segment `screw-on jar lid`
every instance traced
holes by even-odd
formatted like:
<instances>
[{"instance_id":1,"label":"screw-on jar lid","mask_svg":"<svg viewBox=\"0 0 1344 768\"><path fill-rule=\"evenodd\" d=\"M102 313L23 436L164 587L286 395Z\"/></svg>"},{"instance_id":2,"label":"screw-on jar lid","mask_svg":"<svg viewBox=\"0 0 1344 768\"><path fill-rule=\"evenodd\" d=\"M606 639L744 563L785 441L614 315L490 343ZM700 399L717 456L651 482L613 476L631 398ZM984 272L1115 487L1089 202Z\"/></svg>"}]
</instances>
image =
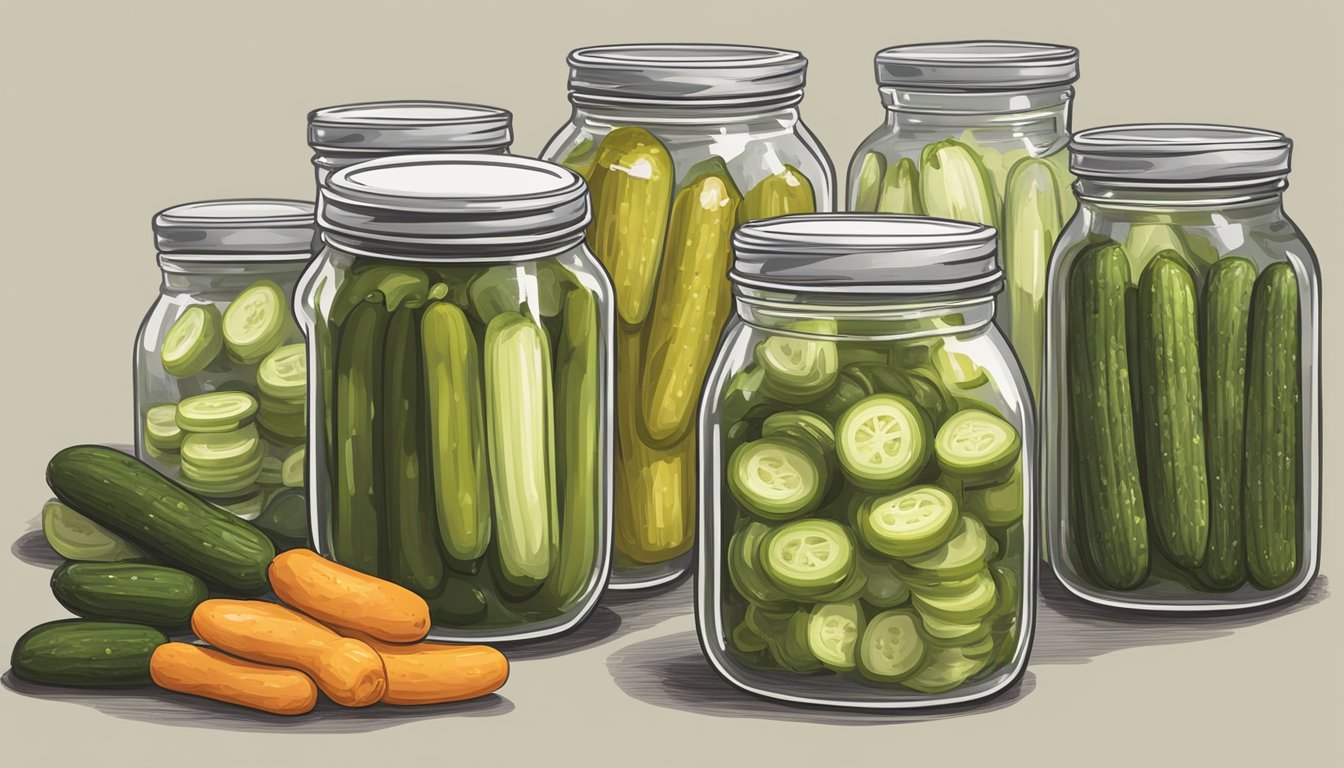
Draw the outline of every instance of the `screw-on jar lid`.
<instances>
[{"instance_id":1,"label":"screw-on jar lid","mask_svg":"<svg viewBox=\"0 0 1344 768\"><path fill-rule=\"evenodd\" d=\"M1038 43L995 41L966 41L896 46L879 51L874 59L878 85L932 91L959 91L1031 89L1072 84L1079 78L1079 51L1071 46Z\"/></svg>"},{"instance_id":2,"label":"screw-on jar lid","mask_svg":"<svg viewBox=\"0 0 1344 768\"><path fill-rule=\"evenodd\" d=\"M1071 170L1079 177L1102 180L1125 180L1143 182L1224 182L1264 179L1286 176L1290 170L1291 140L1283 134L1267 130L1204 124L1140 124L1103 127L1081 131L1073 136L1069 144Z\"/></svg>"},{"instance_id":3,"label":"screw-on jar lid","mask_svg":"<svg viewBox=\"0 0 1344 768\"><path fill-rule=\"evenodd\" d=\"M314 227L314 205L307 201L280 199L235 199L194 202L178 205L157 213L152 221L157 251L168 254L198 254L251 255L282 254L291 259L306 259L312 243Z\"/></svg>"},{"instance_id":4,"label":"screw-on jar lid","mask_svg":"<svg viewBox=\"0 0 1344 768\"><path fill-rule=\"evenodd\" d=\"M572 51L566 60L571 68L569 82L571 99L604 102L636 101L671 102L690 100L732 103L750 103L802 97L807 61L801 53L789 50L738 45L688 44L638 44L589 47Z\"/></svg>"},{"instance_id":5,"label":"screw-on jar lid","mask_svg":"<svg viewBox=\"0 0 1344 768\"><path fill-rule=\"evenodd\" d=\"M308 144L318 153L362 153L467 152L497 149L510 146L512 139L512 116L509 111L491 106L435 101L386 101L325 107L310 112L308 118Z\"/></svg>"},{"instance_id":6,"label":"screw-on jar lid","mask_svg":"<svg viewBox=\"0 0 1344 768\"><path fill-rule=\"evenodd\" d=\"M532 248L561 247L581 241L589 216L587 189L581 177L564 167L514 155L461 154L403 155L367 161L340 170L328 178L319 193L318 216L320 229L380 244L394 250L399 246L416 249L417 253L460 247L495 248L525 252Z\"/></svg>"},{"instance_id":7,"label":"screw-on jar lid","mask_svg":"<svg viewBox=\"0 0 1344 768\"><path fill-rule=\"evenodd\" d=\"M993 228L971 223L914 216L871 214L803 214L753 221L738 228L732 237L736 261L730 277L735 284L749 288L795 292L841 294L877 294L914 297L953 296L968 298L996 294L1001 288L1002 274L996 258L996 233Z\"/></svg>"}]
</instances>

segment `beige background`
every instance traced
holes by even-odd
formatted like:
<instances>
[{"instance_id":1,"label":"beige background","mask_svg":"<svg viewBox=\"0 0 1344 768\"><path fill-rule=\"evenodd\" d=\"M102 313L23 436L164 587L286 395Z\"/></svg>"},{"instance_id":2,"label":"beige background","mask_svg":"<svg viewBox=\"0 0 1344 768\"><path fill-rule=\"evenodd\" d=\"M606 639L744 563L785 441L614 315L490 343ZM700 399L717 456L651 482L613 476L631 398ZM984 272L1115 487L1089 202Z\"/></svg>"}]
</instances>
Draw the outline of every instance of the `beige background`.
<instances>
[{"instance_id":1,"label":"beige background","mask_svg":"<svg viewBox=\"0 0 1344 768\"><path fill-rule=\"evenodd\" d=\"M858 141L881 119L870 56L894 43L992 37L1072 43L1083 51L1075 127L1147 120L1214 121L1281 129L1297 141L1287 207L1321 254L1326 292L1326 392L1341 379L1339 299L1344 298L1341 204L1340 4L1331 2L986 2L669 0L657 3L523 3L225 2L5 3L0 58L5 103L0 115L4 233L0 322L7 350L0 401L9 407L0 455L0 537L26 558L0 556L0 645L6 646L27 627L63 615L46 589L47 569L25 532L47 494L41 479L47 457L72 442L130 440L132 335L158 285L148 220L154 211L180 201L227 196L310 196L304 116L313 107L368 99L439 98L498 104L516 112L518 153L535 153L566 117L564 54L583 44L660 41L761 43L800 49L812 59L804 115L842 170ZM0 760L11 765L136 764L214 765L406 763L704 765L966 764L1328 764L1344 758L1344 603L1321 581L1305 602L1270 614L1175 623L1099 615L1047 588L1030 676L1018 691L982 710L920 721L847 717L777 706L738 696L708 672L695 647L686 586L645 603L611 600L578 636L554 648L523 651L502 696L479 705L420 712L327 710L298 722L249 717L180 699L119 695L38 696L10 682L0 692ZM1336 513L1344 482L1327 470L1323 574L1333 575L1344 560L1344 526ZM1326 467L1338 467L1340 408L1326 398Z\"/></svg>"}]
</instances>

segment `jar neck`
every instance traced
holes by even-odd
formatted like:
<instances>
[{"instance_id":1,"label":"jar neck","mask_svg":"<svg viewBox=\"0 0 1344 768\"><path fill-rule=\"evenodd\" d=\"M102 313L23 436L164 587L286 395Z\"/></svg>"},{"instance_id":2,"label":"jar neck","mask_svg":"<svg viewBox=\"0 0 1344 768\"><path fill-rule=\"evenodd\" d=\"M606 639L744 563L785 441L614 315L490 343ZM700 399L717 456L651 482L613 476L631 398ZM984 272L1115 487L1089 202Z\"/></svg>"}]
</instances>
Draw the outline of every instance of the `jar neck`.
<instances>
[{"instance_id":1,"label":"jar neck","mask_svg":"<svg viewBox=\"0 0 1344 768\"><path fill-rule=\"evenodd\" d=\"M757 125L775 127L791 127L800 121L800 114L798 108L802 95L800 90L795 97L763 103L733 104L687 100L680 102L651 102L629 101L598 103L573 99L575 121L599 134L624 125L646 125L663 127L674 130L679 126L698 127L728 124Z\"/></svg>"},{"instance_id":2,"label":"jar neck","mask_svg":"<svg viewBox=\"0 0 1344 768\"><path fill-rule=\"evenodd\" d=\"M307 261L308 254L274 254L264 257L251 257L244 255L159 254L158 261L163 277L162 287L165 293L234 293L259 280L268 279L282 285L293 282Z\"/></svg>"},{"instance_id":3,"label":"jar neck","mask_svg":"<svg viewBox=\"0 0 1344 768\"><path fill-rule=\"evenodd\" d=\"M987 129L1004 131L1009 136L1031 135L1064 138L1069 135L1074 89L1068 86L1025 91L932 92L907 90L893 87L879 87L888 127L904 133L926 133L944 135L954 135L967 129Z\"/></svg>"},{"instance_id":4,"label":"jar neck","mask_svg":"<svg viewBox=\"0 0 1344 768\"><path fill-rule=\"evenodd\" d=\"M990 327L994 316L995 301L993 295L964 298L919 298L872 295L841 295L822 297L746 288L735 286L737 315L747 324L757 328L839 339L896 340L975 333Z\"/></svg>"},{"instance_id":5,"label":"jar neck","mask_svg":"<svg viewBox=\"0 0 1344 768\"><path fill-rule=\"evenodd\" d=\"M1122 214L1127 211L1137 215L1167 211L1218 213L1229 221L1248 220L1282 215L1283 193L1287 186L1286 178L1244 180L1215 184L1172 183L1166 184L1138 183L1129 181L1078 179L1073 187L1081 204L1095 210L1113 211Z\"/></svg>"}]
</instances>

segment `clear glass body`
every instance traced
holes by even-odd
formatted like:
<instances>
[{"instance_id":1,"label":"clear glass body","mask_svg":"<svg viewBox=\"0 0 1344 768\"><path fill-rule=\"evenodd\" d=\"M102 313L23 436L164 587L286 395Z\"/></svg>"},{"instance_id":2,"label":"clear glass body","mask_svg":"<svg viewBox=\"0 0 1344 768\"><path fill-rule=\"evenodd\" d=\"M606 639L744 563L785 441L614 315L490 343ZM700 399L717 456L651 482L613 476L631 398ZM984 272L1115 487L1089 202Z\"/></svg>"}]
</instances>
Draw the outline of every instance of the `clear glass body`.
<instances>
[{"instance_id":1,"label":"clear glass body","mask_svg":"<svg viewBox=\"0 0 1344 768\"><path fill-rule=\"evenodd\" d=\"M258 373L267 353L304 341L289 305L294 286L307 261L307 253L275 255L215 254L190 256L161 254L159 258L163 279L159 295L140 326L135 343L135 443L137 456L207 499L249 520L258 516L268 502L287 487L302 487L302 475L282 477L281 469L286 458L299 467L304 439L304 394L286 393L284 400L263 396ZM196 474L191 462L183 469L181 447L190 432L172 427L173 409L183 399L212 392L242 392L250 397L252 413L243 418L233 435L255 446L236 465ZM248 362L239 361L223 328L223 319L236 299L247 290L264 282L275 286L278 300L263 307L267 319L283 326L264 349L247 351ZM201 344L210 350L193 364L172 363L165 367L165 356L175 361L169 339L171 333L182 340L176 344ZM183 329L205 318L200 334L183 333ZM160 429L150 429L151 411L166 422ZM235 310L240 315L252 310L240 307Z\"/></svg>"},{"instance_id":2,"label":"clear glass body","mask_svg":"<svg viewBox=\"0 0 1344 768\"><path fill-rule=\"evenodd\" d=\"M851 160L848 179L848 210L928 215L985 224L1000 229L999 256L1007 283L995 319L1020 357L1034 393L1038 391L1043 368L1044 311L1047 265L1052 245L1075 208L1067 155L1073 89L1065 85L1036 90L947 93L916 92L887 87L880 88L886 121L861 143Z\"/></svg>"},{"instance_id":3,"label":"clear glass body","mask_svg":"<svg viewBox=\"0 0 1344 768\"><path fill-rule=\"evenodd\" d=\"M1250 608L1303 593L1317 570L1320 519L1320 281L1316 256L1282 208L1282 180L1210 186L1077 183L1080 207L1059 241L1051 267L1047 345L1048 368L1043 413L1043 480L1050 565L1067 588L1086 600L1117 607L1165 611L1202 611ZM1109 473L1104 494L1098 491L1099 472ZM1104 346L1116 354L1092 354Z\"/></svg>"},{"instance_id":4,"label":"clear glass body","mask_svg":"<svg viewBox=\"0 0 1344 768\"><path fill-rule=\"evenodd\" d=\"M820 307L816 299L759 292L742 299L707 382L701 415L701 532L697 570L697 622L703 649L715 668L738 687L777 699L845 707L888 709L951 704L990 696L1012 684L1024 669L1032 636L1036 587L1034 412L1019 366L993 321L994 302L991 297L934 303L894 303L886 297L833 298ZM904 439L915 457L899 478L858 477L866 437L880 432L883 416L866 419L868 404L890 402L893 397L919 416L901 437L868 450L900 456ZM869 522L925 502L932 494L939 529L923 533L908 551L894 552ZM960 437L963 420L996 424L995 463L949 470L940 457L951 457ZM782 343L786 359L819 361L813 392L780 393L769 348ZM760 493L809 485L824 489L805 509L762 511ZM849 560L848 570L831 574L824 585L799 584L788 571L807 554L821 564ZM765 459L754 465L747 458L765 447L787 454L811 456L796 475ZM806 538L791 552L789 533L811 525L830 532L830 548L816 546ZM798 429L809 422L831 436L806 448Z\"/></svg>"},{"instance_id":5,"label":"clear glass body","mask_svg":"<svg viewBox=\"0 0 1344 768\"><path fill-rule=\"evenodd\" d=\"M614 589L647 587L674 580L689 568L694 537L695 443L694 413L717 340L732 310L727 274L732 260L729 238L734 225L755 218L832 209L835 173L822 148L803 123L796 105L729 109L689 102L678 106L618 105L575 108L571 121L551 141L540 157L575 169L589 181L594 210L587 242L613 276L617 299L617 389Z\"/></svg>"},{"instance_id":6,"label":"clear glass body","mask_svg":"<svg viewBox=\"0 0 1344 768\"><path fill-rule=\"evenodd\" d=\"M312 534L318 551L344 564L407 586L428 601L433 624L428 637L449 642L536 638L563 632L579 624L594 608L608 576L610 549L611 288L605 273L582 244L557 251L474 259L430 253L382 257L324 234L327 245L305 273L297 292L309 344L310 417L309 464Z\"/></svg>"}]
</instances>

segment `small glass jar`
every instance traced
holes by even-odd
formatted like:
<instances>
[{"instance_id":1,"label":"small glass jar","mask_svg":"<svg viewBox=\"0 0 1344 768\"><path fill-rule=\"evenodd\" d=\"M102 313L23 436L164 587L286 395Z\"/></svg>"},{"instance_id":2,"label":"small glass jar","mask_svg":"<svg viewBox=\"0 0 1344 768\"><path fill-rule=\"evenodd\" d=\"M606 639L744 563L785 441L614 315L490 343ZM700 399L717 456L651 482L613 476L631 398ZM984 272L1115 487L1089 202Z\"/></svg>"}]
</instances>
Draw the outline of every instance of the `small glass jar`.
<instances>
[{"instance_id":1,"label":"small glass jar","mask_svg":"<svg viewBox=\"0 0 1344 768\"><path fill-rule=\"evenodd\" d=\"M732 309L727 276L732 257L729 239L733 226L751 219L832 209L834 182L833 166L799 114L807 60L798 52L754 47L713 45L632 45L583 48L570 53L569 97L574 107L571 119L552 139L541 156L576 170L590 182L594 211L588 244L613 276L617 294L617 444L615 474L615 559L611 588L634 589L670 582L686 572L693 555L696 446L694 414L715 346Z\"/></svg>"},{"instance_id":2,"label":"small glass jar","mask_svg":"<svg viewBox=\"0 0 1344 768\"><path fill-rule=\"evenodd\" d=\"M1070 145L1080 207L1057 244L1049 279L1048 373L1044 395L1043 466L1050 562L1066 588L1085 600L1119 608L1189 612L1252 608L1303 594L1317 571L1320 541L1320 274L1313 251L1282 208L1292 143L1278 132L1210 125L1135 125L1093 129L1077 134Z\"/></svg>"},{"instance_id":3,"label":"small glass jar","mask_svg":"<svg viewBox=\"0 0 1344 768\"><path fill-rule=\"evenodd\" d=\"M1038 394L1043 367L1044 323L1047 264L1053 243L1075 208L1066 152L1075 82L1079 77L1078 50L1067 46L1034 43L981 41L898 46L879 51L874 65L886 114L885 122L861 143L850 164L848 204L849 211L915 214L970 221L1000 229L999 253L1007 284L995 318L1022 362L1033 391Z\"/></svg>"},{"instance_id":4,"label":"small glass jar","mask_svg":"<svg viewBox=\"0 0 1344 768\"><path fill-rule=\"evenodd\" d=\"M315 154L312 158L319 189L331 173L362 161L401 154L474 153L507 154L512 141L512 113L496 107L452 102L409 100L350 104L320 108L308 114L308 142Z\"/></svg>"},{"instance_id":5,"label":"small glass jar","mask_svg":"<svg viewBox=\"0 0 1344 768\"><path fill-rule=\"evenodd\" d=\"M245 519L255 519L283 489L303 487L306 382L302 337L289 304L294 286L307 261L313 233L313 204L304 201L255 199L187 203L164 210L152 219L163 284L138 332L135 349L135 441L137 456L199 495Z\"/></svg>"},{"instance_id":6,"label":"small glass jar","mask_svg":"<svg viewBox=\"0 0 1344 768\"><path fill-rule=\"evenodd\" d=\"M444 641L514 640L557 634L578 625L593 610L608 576L610 549L610 444L612 304L610 281L583 243L589 216L586 187L576 173L538 160L485 154L404 155L365 162L334 173L320 191L318 219L323 248L301 280L298 293L311 370L310 505L316 549L337 562L406 586L427 599L433 624L429 638Z\"/></svg>"},{"instance_id":7,"label":"small glass jar","mask_svg":"<svg viewBox=\"0 0 1344 768\"><path fill-rule=\"evenodd\" d=\"M1032 403L1019 364L992 320L1003 277L995 260L995 230L967 223L897 215L837 214L777 218L742 226L733 237L738 262L732 276L737 309L707 381L701 416L701 532L697 573L697 621L702 647L715 669L740 688L772 698L841 707L892 709L961 703L992 695L1015 682L1025 666L1033 631L1036 573L1034 425Z\"/></svg>"}]
</instances>

